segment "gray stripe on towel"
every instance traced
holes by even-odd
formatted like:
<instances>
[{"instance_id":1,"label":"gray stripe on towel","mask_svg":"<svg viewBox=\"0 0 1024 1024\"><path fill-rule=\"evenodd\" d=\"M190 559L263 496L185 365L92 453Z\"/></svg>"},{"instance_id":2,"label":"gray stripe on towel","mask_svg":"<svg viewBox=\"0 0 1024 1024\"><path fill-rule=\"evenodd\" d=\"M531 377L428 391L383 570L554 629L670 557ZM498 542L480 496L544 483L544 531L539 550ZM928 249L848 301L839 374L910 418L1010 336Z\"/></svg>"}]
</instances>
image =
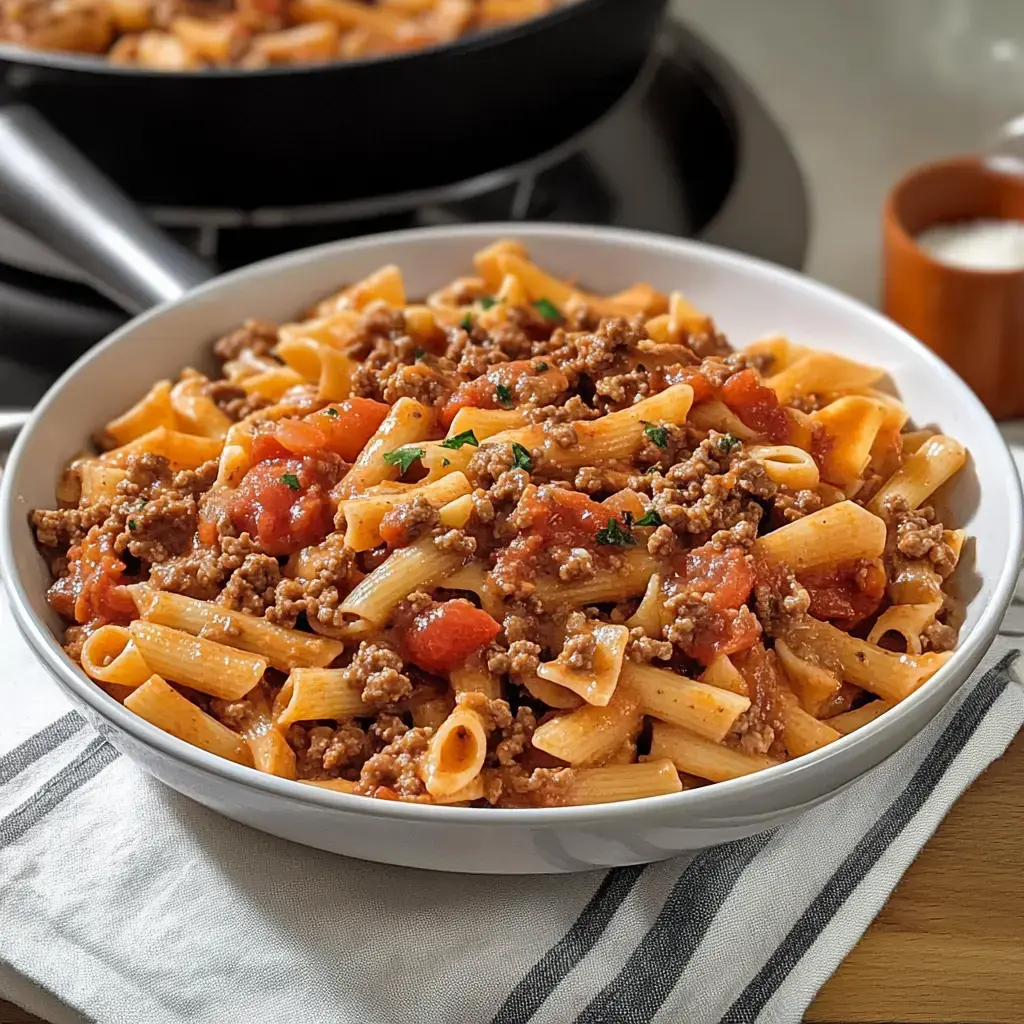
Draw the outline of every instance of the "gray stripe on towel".
<instances>
[{"instance_id":1,"label":"gray stripe on towel","mask_svg":"<svg viewBox=\"0 0 1024 1024\"><path fill-rule=\"evenodd\" d=\"M76 711L69 711L11 750L0 758L0 785L4 785L42 757L50 752L81 729L85 724L84 720Z\"/></svg>"},{"instance_id":2,"label":"gray stripe on towel","mask_svg":"<svg viewBox=\"0 0 1024 1024\"><path fill-rule=\"evenodd\" d=\"M23 835L76 790L94 777L121 755L101 737L96 737L71 761L35 793L0 821L0 848L12 843Z\"/></svg>"},{"instance_id":3,"label":"gray stripe on towel","mask_svg":"<svg viewBox=\"0 0 1024 1024\"><path fill-rule=\"evenodd\" d=\"M1011 652L985 674L946 727L906 787L843 862L804 912L767 962L722 1018L722 1024L752 1024L789 974L844 903L921 808L1010 681L1009 668L1020 652Z\"/></svg>"}]
</instances>

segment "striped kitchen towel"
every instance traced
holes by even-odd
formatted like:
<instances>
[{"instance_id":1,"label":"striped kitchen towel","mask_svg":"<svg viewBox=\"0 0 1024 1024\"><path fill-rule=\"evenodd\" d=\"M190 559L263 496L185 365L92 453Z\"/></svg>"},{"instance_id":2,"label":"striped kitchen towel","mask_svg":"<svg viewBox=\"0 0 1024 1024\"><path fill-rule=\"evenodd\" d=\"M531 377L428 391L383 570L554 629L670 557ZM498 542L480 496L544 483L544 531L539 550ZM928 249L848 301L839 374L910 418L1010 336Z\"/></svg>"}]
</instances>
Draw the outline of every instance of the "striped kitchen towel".
<instances>
[{"instance_id":1,"label":"striped kitchen towel","mask_svg":"<svg viewBox=\"0 0 1024 1024\"><path fill-rule=\"evenodd\" d=\"M0 708L0 930L0 994L48 1020L212 1024L254 1021L357 1024L692 1024L799 1021L814 995L858 939L954 801L1005 748L1024 720L1024 691L1012 667L1020 639L1001 637L957 699L911 744L838 797L785 828L658 864L567 876L494 877L440 875L349 860L293 845L226 820L151 780L97 736L65 702L6 618L0 624Z\"/></svg>"}]
</instances>

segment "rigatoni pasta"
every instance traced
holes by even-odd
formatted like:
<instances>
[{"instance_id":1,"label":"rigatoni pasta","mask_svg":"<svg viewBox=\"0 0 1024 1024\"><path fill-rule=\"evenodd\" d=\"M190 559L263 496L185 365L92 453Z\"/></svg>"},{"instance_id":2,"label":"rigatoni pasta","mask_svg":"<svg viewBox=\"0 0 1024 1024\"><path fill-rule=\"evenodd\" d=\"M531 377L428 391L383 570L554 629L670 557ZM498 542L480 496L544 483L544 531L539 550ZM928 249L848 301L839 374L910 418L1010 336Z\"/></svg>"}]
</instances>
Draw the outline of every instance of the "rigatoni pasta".
<instances>
[{"instance_id":1,"label":"rigatoni pasta","mask_svg":"<svg viewBox=\"0 0 1024 1024\"><path fill-rule=\"evenodd\" d=\"M450 806L545 807L664 796L742 777L830 747L906 699L943 667L956 641L957 617L950 579L970 545L963 531L943 524L931 501L968 458L954 438L910 428L908 409L883 389L880 370L776 336L734 354L710 316L683 294L635 284L603 296L535 265L519 243L500 239L477 254L472 272L413 302L399 267L389 265L323 299L306 317L278 327L251 321L217 343L221 376L185 369L177 380L163 380L97 432L98 451L77 456L58 482L59 508L31 514L38 542L55 569L49 604L66 621L65 648L112 698L180 739L259 771L349 795ZM186 34L200 48L221 45L191 27ZM309 10L329 8L339 0L310 0Z\"/></svg>"}]
</instances>

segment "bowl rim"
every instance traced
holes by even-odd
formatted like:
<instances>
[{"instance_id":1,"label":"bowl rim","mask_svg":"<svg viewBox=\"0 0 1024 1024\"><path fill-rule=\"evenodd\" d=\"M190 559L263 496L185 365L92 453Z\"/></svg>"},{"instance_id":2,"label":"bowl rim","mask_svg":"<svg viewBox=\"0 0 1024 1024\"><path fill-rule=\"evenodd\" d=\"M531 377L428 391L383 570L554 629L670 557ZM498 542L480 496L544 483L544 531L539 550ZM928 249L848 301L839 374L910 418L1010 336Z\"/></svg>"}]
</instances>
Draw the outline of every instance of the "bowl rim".
<instances>
[{"instance_id":1,"label":"bowl rim","mask_svg":"<svg viewBox=\"0 0 1024 1024\"><path fill-rule=\"evenodd\" d=\"M965 383L935 354L893 322L861 302L804 275L757 258L698 241L627 229L552 223L494 222L387 232L324 244L268 259L215 278L178 299L134 317L74 362L45 394L14 444L0 483L0 572L16 624L32 649L58 683L115 729L193 770L275 797L330 811L433 824L553 827L619 823L657 811L698 812L711 809L720 797L750 798L828 763L851 764L860 749L908 715L931 691L948 690L944 704L977 666L994 637L1016 586L1024 548L1024 500L1014 460L992 417ZM1008 552L991 598L974 629L964 638L947 663L912 695L866 726L818 750L746 776L679 793L605 804L536 808L489 808L455 807L377 800L320 788L256 771L192 746L131 713L88 678L65 653L49 628L31 609L25 584L15 571L15 546L33 545L15 489L21 461L36 428L60 402L63 390L82 368L131 337L137 328L242 280L256 288L260 280L281 272L387 245L397 248L422 240L492 240L502 237L571 240L609 248L636 247L651 253L684 255L727 271L738 269L841 308L863 321L866 329L881 331L928 363L956 401L982 423L1005 466L1000 478L1019 482L1010 492ZM869 771L885 758L879 758L862 771ZM402 264L401 252L394 252L393 261Z\"/></svg>"}]
</instances>

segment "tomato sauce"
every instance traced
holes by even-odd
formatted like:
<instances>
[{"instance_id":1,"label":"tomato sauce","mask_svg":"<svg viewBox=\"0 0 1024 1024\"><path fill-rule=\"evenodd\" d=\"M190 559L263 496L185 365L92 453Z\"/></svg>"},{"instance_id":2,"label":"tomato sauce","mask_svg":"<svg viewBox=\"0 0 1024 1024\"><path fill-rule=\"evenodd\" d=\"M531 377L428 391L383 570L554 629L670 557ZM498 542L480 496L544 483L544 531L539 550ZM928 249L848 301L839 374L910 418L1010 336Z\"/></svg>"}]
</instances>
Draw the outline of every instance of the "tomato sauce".
<instances>
[{"instance_id":1,"label":"tomato sauce","mask_svg":"<svg viewBox=\"0 0 1024 1024\"><path fill-rule=\"evenodd\" d=\"M500 624L488 614L464 599L455 599L434 605L416 616L403 631L401 645L409 660L427 672L443 674L462 666L472 654L493 640L501 630Z\"/></svg>"},{"instance_id":2,"label":"tomato sauce","mask_svg":"<svg viewBox=\"0 0 1024 1024\"><path fill-rule=\"evenodd\" d=\"M80 545L73 545L68 551L69 573L55 582L48 593L48 600L54 611L66 618L94 628L109 623L124 625L138 617L137 610L122 578L127 566L112 552L113 536L102 533L94 526Z\"/></svg>"},{"instance_id":3,"label":"tomato sauce","mask_svg":"<svg viewBox=\"0 0 1024 1024\"><path fill-rule=\"evenodd\" d=\"M353 462L388 415L389 405L366 398L351 398L339 403L333 403L303 418L284 418L276 422L273 432L257 435L253 442L252 457L254 462L286 458L290 456L316 456L326 452L338 455L346 461Z\"/></svg>"},{"instance_id":4,"label":"tomato sauce","mask_svg":"<svg viewBox=\"0 0 1024 1024\"><path fill-rule=\"evenodd\" d=\"M289 555L307 546L320 543L333 528L334 505L328 493L340 474L341 463L336 455L322 458L273 458L259 462L250 469L225 504L226 514L236 528L250 533L266 553L273 555Z\"/></svg>"},{"instance_id":5,"label":"tomato sauce","mask_svg":"<svg viewBox=\"0 0 1024 1024\"><path fill-rule=\"evenodd\" d=\"M461 408L468 407L489 409L512 408L511 396L504 402L499 394L499 386L509 389L510 396L517 382L525 376L541 377L550 383L551 393L557 393L568 389L569 383L564 374L538 359L531 359L498 364L488 369L484 375L461 384L452 394L441 410L440 419L445 428L449 427L455 416Z\"/></svg>"},{"instance_id":6,"label":"tomato sauce","mask_svg":"<svg viewBox=\"0 0 1024 1024\"><path fill-rule=\"evenodd\" d=\"M754 583L754 576L745 554L738 547L718 551L709 544L689 551L681 558L672 584L677 593L684 592L694 597L710 596L706 612L700 616L694 635L684 649L689 656L705 665L721 654L731 654L747 649L761 636L761 625L753 615L741 610L749 599Z\"/></svg>"},{"instance_id":7,"label":"tomato sauce","mask_svg":"<svg viewBox=\"0 0 1024 1024\"><path fill-rule=\"evenodd\" d=\"M797 579L810 595L809 613L817 619L834 622L842 628L848 630L877 611L885 594L886 576L884 569L878 561L858 560L824 570L813 570L798 574Z\"/></svg>"},{"instance_id":8,"label":"tomato sauce","mask_svg":"<svg viewBox=\"0 0 1024 1024\"><path fill-rule=\"evenodd\" d=\"M775 392L761 384L754 370L746 369L730 377L722 388L722 399L744 424L775 444L787 443L791 436L793 419L789 410L781 405Z\"/></svg>"},{"instance_id":9,"label":"tomato sauce","mask_svg":"<svg viewBox=\"0 0 1024 1024\"><path fill-rule=\"evenodd\" d=\"M670 368L663 372L662 376L666 386L682 383L689 384L693 391L693 404L715 397L716 389L714 385L701 371L700 367L690 365Z\"/></svg>"}]
</instances>

